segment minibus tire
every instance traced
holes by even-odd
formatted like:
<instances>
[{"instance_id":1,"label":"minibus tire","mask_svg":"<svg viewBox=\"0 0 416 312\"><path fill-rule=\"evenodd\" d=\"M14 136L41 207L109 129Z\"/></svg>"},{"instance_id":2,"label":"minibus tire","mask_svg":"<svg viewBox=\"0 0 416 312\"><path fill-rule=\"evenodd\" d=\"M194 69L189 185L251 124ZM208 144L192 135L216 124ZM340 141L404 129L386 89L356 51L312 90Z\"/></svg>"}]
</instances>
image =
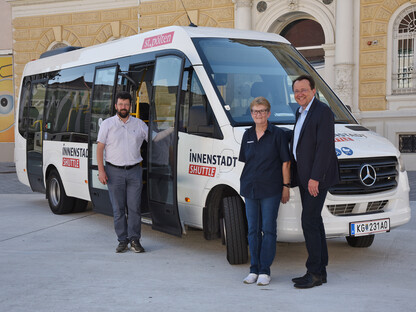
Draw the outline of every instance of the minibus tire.
<instances>
[{"instance_id":1,"label":"minibus tire","mask_svg":"<svg viewBox=\"0 0 416 312\"><path fill-rule=\"evenodd\" d=\"M237 196L232 196L223 198L223 211L225 227L225 238L227 254L227 259L230 264L245 264L248 260L248 255L247 236L245 224L245 218L241 199Z\"/></svg>"},{"instance_id":2,"label":"minibus tire","mask_svg":"<svg viewBox=\"0 0 416 312\"><path fill-rule=\"evenodd\" d=\"M51 211L55 214L67 214L72 212L74 207L75 198L69 197L67 196L63 186L61 178L56 170L52 170L47 178L47 187L46 189L48 201Z\"/></svg>"},{"instance_id":3,"label":"minibus tire","mask_svg":"<svg viewBox=\"0 0 416 312\"><path fill-rule=\"evenodd\" d=\"M73 207L72 212L75 213L85 212L87 208L88 202L88 201L77 198L75 198L74 206Z\"/></svg>"},{"instance_id":4,"label":"minibus tire","mask_svg":"<svg viewBox=\"0 0 416 312\"><path fill-rule=\"evenodd\" d=\"M347 236L346 239L348 243L349 246L354 247L363 248L370 247L372 244L376 235L372 234L371 235L356 237L351 236Z\"/></svg>"}]
</instances>

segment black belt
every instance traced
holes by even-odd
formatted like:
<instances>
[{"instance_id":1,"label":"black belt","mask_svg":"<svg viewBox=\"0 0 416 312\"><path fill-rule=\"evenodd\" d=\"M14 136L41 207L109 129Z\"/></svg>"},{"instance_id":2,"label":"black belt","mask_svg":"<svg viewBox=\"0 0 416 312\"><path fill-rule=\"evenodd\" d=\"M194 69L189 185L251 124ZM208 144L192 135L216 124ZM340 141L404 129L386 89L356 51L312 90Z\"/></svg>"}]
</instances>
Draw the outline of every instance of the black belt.
<instances>
[{"instance_id":1,"label":"black belt","mask_svg":"<svg viewBox=\"0 0 416 312\"><path fill-rule=\"evenodd\" d=\"M108 162L106 162L106 164L116 168L127 170L131 169L139 165L139 163L132 165L124 166L120 166L112 164Z\"/></svg>"}]
</instances>

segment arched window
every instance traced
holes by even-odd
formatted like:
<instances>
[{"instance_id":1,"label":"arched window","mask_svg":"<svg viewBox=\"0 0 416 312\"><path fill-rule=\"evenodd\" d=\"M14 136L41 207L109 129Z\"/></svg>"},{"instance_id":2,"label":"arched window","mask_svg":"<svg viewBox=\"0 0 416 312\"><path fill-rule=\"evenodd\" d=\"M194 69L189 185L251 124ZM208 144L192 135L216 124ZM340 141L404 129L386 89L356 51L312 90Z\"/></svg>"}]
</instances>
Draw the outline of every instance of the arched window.
<instances>
[{"instance_id":1,"label":"arched window","mask_svg":"<svg viewBox=\"0 0 416 312\"><path fill-rule=\"evenodd\" d=\"M284 37L289 41L298 49L307 60L315 66L324 65L324 58L325 52L321 45L325 43L325 36L321 25L315 21L308 19L300 19L290 23L281 31L280 35Z\"/></svg>"},{"instance_id":2,"label":"arched window","mask_svg":"<svg viewBox=\"0 0 416 312\"><path fill-rule=\"evenodd\" d=\"M54 44L50 49L51 50L55 50L61 48L67 47L68 45L62 42L58 42Z\"/></svg>"},{"instance_id":3,"label":"arched window","mask_svg":"<svg viewBox=\"0 0 416 312\"><path fill-rule=\"evenodd\" d=\"M414 72L415 60L415 49L416 27L416 6L411 6L402 12L396 19L394 23L393 34L393 54L394 58L393 67L392 87L393 94L401 94L416 93L416 84Z\"/></svg>"}]
</instances>

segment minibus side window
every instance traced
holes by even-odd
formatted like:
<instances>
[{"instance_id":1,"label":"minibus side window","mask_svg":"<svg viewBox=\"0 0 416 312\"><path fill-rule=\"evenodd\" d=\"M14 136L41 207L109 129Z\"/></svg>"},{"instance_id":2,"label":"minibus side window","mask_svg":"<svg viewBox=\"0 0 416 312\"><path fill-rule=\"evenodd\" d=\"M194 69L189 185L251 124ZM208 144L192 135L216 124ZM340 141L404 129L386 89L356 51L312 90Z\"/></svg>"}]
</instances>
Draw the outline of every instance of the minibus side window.
<instances>
[{"instance_id":1,"label":"minibus side window","mask_svg":"<svg viewBox=\"0 0 416 312\"><path fill-rule=\"evenodd\" d=\"M51 133L64 133L73 132L86 134L87 130L84 122L89 111L89 104L91 89L91 83L86 82L82 73L75 75L62 71L55 74L57 75L49 80L46 103L46 123L45 128ZM86 142L87 137L83 138Z\"/></svg>"},{"instance_id":2,"label":"minibus side window","mask_svg":"<svg viewBox=\"0 0 416 312\"><path fill-rule=\"evenodd\" d=\"M98 134L99 125L102 120L110 116L112 111L113 103L113 96L115 85L114 78L116 73L118 69L116 65L111 67L103 68L97 68L94 80L94 87L91 112L94 116L91 126L90 135L90 140L94 142L96 141Z\"/></svg>"},{"instance_id":3,"label":"minibus side window","mask_svg":"<svg viewBox=\"0 0 416 312\"><path fill-rule=\"evenodd\" d=\"M43 116L45 101L46 87L46 83L43 81L32 83L31 98L29 102L28 121L28 128L27 147L28 151L42 151L43 131L44 127L43 124Z\"/></svg>"},{"instance_id":4,"label":"minibus side window","mask_svg":"<svg viewBox=\"0 0 416 312\"><path fill-rule=\"evenodd\" d=\"M219 130L210 104L204 90L196 73L191 70L186 70L184 73L181 94L181 101L179 115L179 131L201 136L219 138L223 138Z\"/></svg>"},{"instance_id":5,"label":"minibus side window","mask_svg":"<svg viewBox=\"0 0 416 312\"><path fill-rule=\"evenodd\" d=\"M23 83L24 87L22 89L22 93L20 105L19 110L19 132L22 136L26 137L26 130L29 124L28 119L28 111L30 96L31 84L29 80L25 78L24 82Z\"/></svg>"}]
</instances>

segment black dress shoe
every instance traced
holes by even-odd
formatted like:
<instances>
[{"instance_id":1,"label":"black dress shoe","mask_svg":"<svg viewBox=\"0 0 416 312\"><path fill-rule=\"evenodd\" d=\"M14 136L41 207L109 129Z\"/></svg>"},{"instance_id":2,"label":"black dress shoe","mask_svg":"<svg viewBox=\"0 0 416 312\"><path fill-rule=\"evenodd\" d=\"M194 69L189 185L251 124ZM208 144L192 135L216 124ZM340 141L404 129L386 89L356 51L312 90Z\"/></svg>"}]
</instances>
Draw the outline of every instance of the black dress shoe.
<instances>
[{"instance_id":1,"label":"black dress shoe","mask_svg":"<svg viewBox=\"0 0 416 312\"><path fill-rule=\"evenodd\" d=\"M327 283L327 274L325 273L320 275L322 276L321 277L322 283Z\"/></svg>"},{"instance_id":2,"label":"black dress shoe","mask_svg":"<svg viewBox=\"0 0 416 312\"><path fill-rule=\"evenodd\" d=\"M319 286L322 285L322 279L320 275L317 275L312 273L308 273L303 277L296 283L295 283L294 287L299 288L311 288L315 286Z\"/></svg>"},{"instance_id":3,"label":"black dress shoe","mask_svg":"<svg viewBox=\"0 0 416 312\"><path fill-rule=\"evenodd\" d=\"M305 274L305 275L301 277L297 277L292 279L292 282L296 284L302 282L306 278L308 273Z\"/></svg>"},{"instance_id":4,"label":"black dress shoe","mask_svg":"<svg viewBox=\"0 0 416 312\"><path fill-rule=\"evenodd\" d=\"M306 278L308 273L305 274L305 275L301 277L297 277L292 279L292 282L296 284L297 283L301 282ZM322 284L323 283L327 283L327 274L325 271L325 273L321 275Z\"/></svg>"}]
</instances>

